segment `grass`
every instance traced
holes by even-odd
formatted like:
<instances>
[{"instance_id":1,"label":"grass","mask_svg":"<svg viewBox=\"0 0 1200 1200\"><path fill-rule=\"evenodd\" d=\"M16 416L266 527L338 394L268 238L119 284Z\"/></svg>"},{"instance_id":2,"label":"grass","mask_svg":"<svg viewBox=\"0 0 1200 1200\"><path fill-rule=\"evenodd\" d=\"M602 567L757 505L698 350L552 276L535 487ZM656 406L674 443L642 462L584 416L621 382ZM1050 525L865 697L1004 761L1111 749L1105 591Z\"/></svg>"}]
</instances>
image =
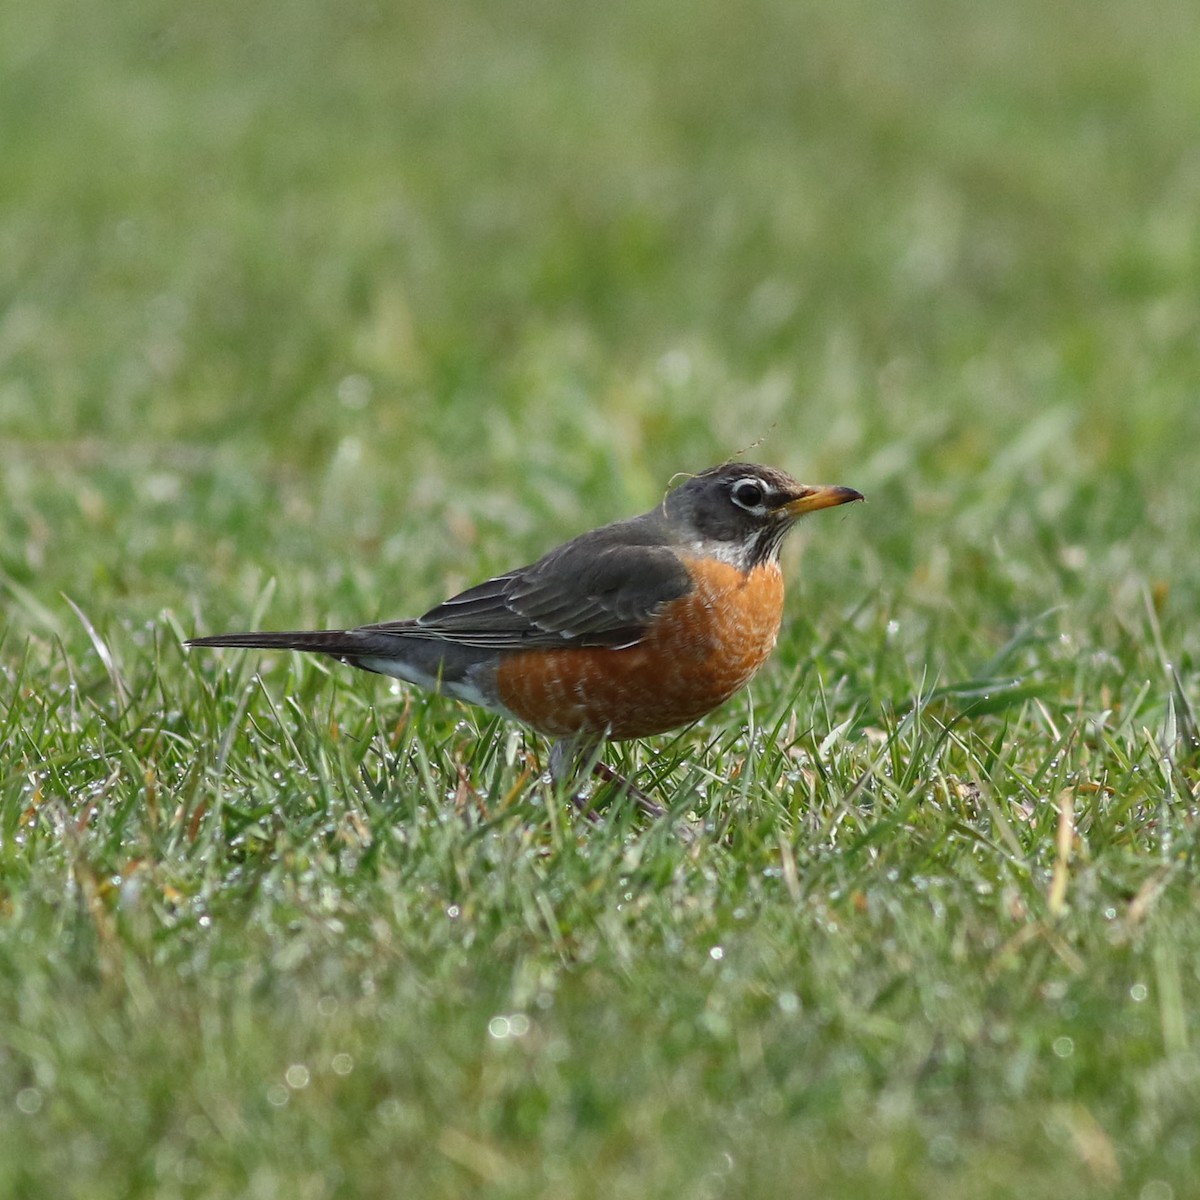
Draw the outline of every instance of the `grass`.
<instances>
[{"instance_id":1,"label":"grass","mask_svg":"<svg viewBox=\"0 0 1200 1200\"><path fill-rule=\"evenodd\" d=\"M174 6L145 0L101 11L55 2L0 13L6 164L0 175L0 672L0 1194L18 1196L573 1196L1186 1197L1198 1195L1197 663L1200 320L1194 7L1113 0L1046 6L718 3L341 6ZM406 615L591 525L651 506L670 477L740 450L806 478L860 487L869 504L814 519L787 552L788 616L775 659L746 695L680 735L614 750L615 762L672 810L655 825L618 800L591 826L537 783L546 747L484 714L298 657L184 652L184 637L231 627L337 624ZM672 824L691 812L705 832L686 846Z\"/></svg>"}]
</instances>

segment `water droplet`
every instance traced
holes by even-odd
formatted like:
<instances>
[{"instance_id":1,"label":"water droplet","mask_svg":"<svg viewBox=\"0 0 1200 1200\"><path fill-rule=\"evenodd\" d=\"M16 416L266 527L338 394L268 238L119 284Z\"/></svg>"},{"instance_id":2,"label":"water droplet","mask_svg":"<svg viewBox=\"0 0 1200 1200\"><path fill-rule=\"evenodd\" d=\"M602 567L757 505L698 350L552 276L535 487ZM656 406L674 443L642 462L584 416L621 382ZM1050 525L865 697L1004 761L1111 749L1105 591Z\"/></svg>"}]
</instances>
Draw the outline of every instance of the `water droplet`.
<instances>
[{"instance_id":1,"label":"water droplet","mask_svg":"<svg viewBox=\"0 0 1200 1200\"><path fill-rule=\"evenodd\" d=\"M293 1064L286 1069L285 1076L285 1081L288 1087L294 1090L299 1090L307 1087L311 1079L310 1072L304 1064Z\"/></svg>"},{"instance_id":2,"label":"water droplet","mask_svg":"<svg viewBox=\"0 0 1200 1200\"><path fill-rule=\"evenodd\" d=\"M373 397L373 388L371 382L366 376L359 374L350 374L343 378L337 386L337 395L339 400L344 407L354 410L361 410L369 405Z\"/></svg>"}]
</instances>

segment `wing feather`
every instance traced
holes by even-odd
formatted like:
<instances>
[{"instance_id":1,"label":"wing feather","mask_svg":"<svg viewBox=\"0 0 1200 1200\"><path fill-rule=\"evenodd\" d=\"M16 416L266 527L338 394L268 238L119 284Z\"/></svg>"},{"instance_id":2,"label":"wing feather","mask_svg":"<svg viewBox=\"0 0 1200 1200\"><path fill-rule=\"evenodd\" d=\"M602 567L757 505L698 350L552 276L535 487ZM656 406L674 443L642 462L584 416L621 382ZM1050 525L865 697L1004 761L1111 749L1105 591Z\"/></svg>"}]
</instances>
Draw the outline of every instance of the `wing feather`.
<instances>
[{"instance_id":1,"label":"wing feather","mask_svg":"<svg viewBox=\"0 0 1200 1200\"><path fill-rule=\"evenodd\" d=\"M669 547L646 537L658 530L622 522L574 539L530 566L489 579L437 605L415 621L390 622L361 628L400 636L432 638L484 648L511 649L544 646L630 646L641 640L655 614L668 602L686 594L692 587L685 565Z\"/></svg>"}]
</instances>

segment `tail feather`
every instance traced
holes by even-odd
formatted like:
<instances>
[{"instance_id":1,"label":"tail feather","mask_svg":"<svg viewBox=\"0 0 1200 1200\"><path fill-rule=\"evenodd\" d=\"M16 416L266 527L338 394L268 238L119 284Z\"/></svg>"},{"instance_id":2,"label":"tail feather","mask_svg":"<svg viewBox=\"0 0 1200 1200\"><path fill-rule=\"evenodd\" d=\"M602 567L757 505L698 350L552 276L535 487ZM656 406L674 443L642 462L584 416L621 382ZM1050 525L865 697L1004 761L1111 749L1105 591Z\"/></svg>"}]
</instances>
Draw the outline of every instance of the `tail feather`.
<instances>
[{"instance_id":1,"label":"tail feather","mask_svg":"<svg viewBox=\"0 0 1200 1200\"><path fill-rule=\"evenodd\" d=\"M475 703L484 703L474 680L475 673L487 664L487 655L476 649L421 635L418 625L398 623L386 630L368 627L339 630L254 631L221 634L192 638L186 644L190 647L223 647L312 652L324 654L361 669L402 679L427 689L440 688Z\"/></svg>"},{"instance_id":2,"label":"tail feather","mask_svg":"<svg viewBox=\"0 0 1200 1200\"><path fill-rule=\"evenodd\" d=\"M309 630L305 631L255 631L214 635L190 639L186 644L192 647L223 647L273 649L323 653L337 657L361 655L371 649L363 644L367 639L352 630Z\"/></svg>"}]
</instances>

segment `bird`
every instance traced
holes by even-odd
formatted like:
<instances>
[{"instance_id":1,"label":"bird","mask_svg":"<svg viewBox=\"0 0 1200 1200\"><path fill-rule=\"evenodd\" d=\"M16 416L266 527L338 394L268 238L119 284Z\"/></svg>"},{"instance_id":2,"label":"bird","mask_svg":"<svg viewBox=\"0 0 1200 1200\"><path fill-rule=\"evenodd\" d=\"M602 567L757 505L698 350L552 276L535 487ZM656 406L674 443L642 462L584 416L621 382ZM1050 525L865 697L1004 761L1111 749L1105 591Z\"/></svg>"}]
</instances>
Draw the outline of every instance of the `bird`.
<instances>
[{"instance_id":1,"label":"bird","mask_svg":"<svg viewBox=\"0 0 1200 1200\"><path fill-rule=\"evenodd\" d=\"M778 556L785 535L805 514L865 499L859 491L845 486L802 484L781 469L731 460L687 477L648 512L584 532L528 565L497 575L445 600L419 617L338 629L239 632L193 637L187 646L313 652L455 698L521 723L552 740L550 775L558 782L569 780L581 760L605 742L644 738L688 725L724 703L750 681L774 649L783 617L784 583ZM620 778L593 757L593 769L605 779ZM656 815L665 811L648 801L641 806Z\"/></svg>"}]
</instances>

